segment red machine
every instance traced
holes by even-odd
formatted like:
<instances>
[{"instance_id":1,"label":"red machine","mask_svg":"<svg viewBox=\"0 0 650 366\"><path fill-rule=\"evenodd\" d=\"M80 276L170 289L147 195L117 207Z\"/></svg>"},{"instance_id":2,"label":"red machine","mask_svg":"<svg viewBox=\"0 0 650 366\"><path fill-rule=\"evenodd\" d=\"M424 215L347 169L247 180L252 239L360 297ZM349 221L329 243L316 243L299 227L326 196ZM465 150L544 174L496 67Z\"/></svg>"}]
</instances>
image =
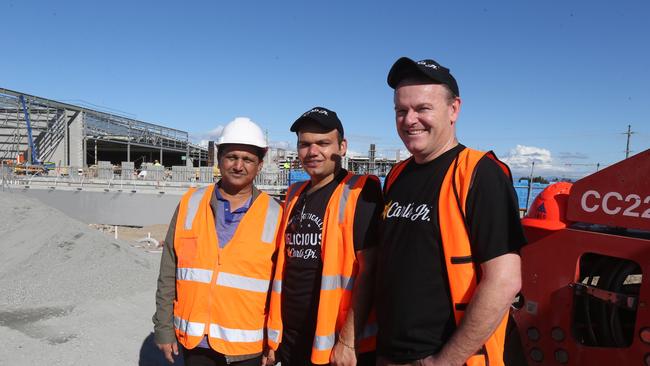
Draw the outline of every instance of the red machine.
<instances>
[{"instance_id":1,"label":"red machine","mask_svg":"<svg viewBox=\"0 0 650 366\"><path fill-rule=\"evenodd\" d=\"M521 220L530 243L522 249L522 288L519 309L513 312L529 365L650 365L650 256L650 149L571 184L561 183L550 186L538 196L525 219Z\"/></svg>"}]
</instances>

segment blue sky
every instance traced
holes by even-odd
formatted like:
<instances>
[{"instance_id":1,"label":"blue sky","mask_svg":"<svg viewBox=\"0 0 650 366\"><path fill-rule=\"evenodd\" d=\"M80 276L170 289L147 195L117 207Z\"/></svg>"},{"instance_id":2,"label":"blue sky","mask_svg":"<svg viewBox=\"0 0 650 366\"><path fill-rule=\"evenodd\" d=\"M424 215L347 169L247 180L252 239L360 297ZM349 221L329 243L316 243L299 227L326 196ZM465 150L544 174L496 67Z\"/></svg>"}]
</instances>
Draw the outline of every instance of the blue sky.
<instances>
[{"instance_id":1,"label":"blue sky","mask_svg":"<svg viewBox=\"0 0 650 366\"><path fill-rule=\"evenodd\" d=\"M145 121L190 131L196 139L203 139L236 117L248 117L268 130L270 141L295 145L295 137L287 130L295 117L318 104L336 110L343 122L352 152L366 153L370 143L375 143L380 154L393 157L403 146L395 131L391 90L386 83L386 74L394 61L404 55L415 59L432 58L451 69L459 84L463 103L458 128L459 141L469 146L493 150L522 175L529 171L532 159L539 174L578 177L600 165L612 164L624 157L627 124L632 124L631 149L638 153L650 147L650 1L401 1L232 1L30 1L6 0L0 3L0 17L4 34L0 54L0 87L72 103L91 103Z\"/></svg>"}]
</instances>

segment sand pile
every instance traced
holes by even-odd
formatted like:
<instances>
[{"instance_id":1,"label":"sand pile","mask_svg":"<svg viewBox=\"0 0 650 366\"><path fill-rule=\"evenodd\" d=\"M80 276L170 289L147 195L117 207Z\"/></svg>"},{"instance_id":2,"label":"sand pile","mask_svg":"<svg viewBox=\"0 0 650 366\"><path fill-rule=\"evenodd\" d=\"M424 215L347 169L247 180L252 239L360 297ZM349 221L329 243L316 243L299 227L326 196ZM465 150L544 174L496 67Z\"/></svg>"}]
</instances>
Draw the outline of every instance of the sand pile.
<instances>
[{"instance_id":1,"label":"sand pile","mask_svg":"<svg viewBox=\"0 0 650 366\"><path fill-rule=\"evenodd\" d=\"M150 337L152 327L150 318L155 309L154 296L160 255L131 247L127 242L115 240L39 202L16 193L0 192L0 318L0 364L23 365L39 364L62 365L79 365L158 364L159 359Z\"/></svg>"}]
</instances>

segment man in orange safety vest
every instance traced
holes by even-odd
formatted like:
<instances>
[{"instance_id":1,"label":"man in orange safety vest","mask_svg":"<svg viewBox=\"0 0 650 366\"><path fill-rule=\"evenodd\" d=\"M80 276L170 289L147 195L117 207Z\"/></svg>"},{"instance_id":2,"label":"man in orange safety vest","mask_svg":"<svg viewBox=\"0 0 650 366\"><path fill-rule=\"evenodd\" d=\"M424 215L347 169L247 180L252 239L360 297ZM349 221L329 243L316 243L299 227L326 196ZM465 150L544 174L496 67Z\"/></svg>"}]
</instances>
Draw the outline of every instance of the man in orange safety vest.
<instances>
[{"instance_id":1,"label":"man in orange safety vest","mask_svg":"<svg viewBox=\"0 0 650 366\"><path fill-rule=\"evenodd\" d=\"M224 127L219 141L217 158L222 178L215 184L189 190L183 197L171 222L162 255L156 300L156 312L154 316L154 339L168 361L172 362L182 347L185 365L256 366L261 365L264 340L267 336L267 303L277 250L276 235L279 229L282 212L281 206L267 194L256 189L252 183L262 167L267 145L262 129L248 119L238 118Z\"/></svg>"},{"instance_id":2,"label":"man in orange safety vest","mask_svg":"<svg viewBox=\"0 0 650 366\"><path fill-rule=\"evenodd\" d=\"M448 69L433 60L414 61L404 56L394 64L388 75L388 83L394 90L394 104L397 133L412 156L394 166L387 177L384 192L385 201L378 259L376 300L378 325L377 350L379 365L405 364L420 365L503 365L504 336L508 310L521 285L519 249L526 241L519 221L517 201L508 168L490 152L486 153L465 147L456 139L456 125L461 105L457 82Z\"/></svg>"}]
</instances>

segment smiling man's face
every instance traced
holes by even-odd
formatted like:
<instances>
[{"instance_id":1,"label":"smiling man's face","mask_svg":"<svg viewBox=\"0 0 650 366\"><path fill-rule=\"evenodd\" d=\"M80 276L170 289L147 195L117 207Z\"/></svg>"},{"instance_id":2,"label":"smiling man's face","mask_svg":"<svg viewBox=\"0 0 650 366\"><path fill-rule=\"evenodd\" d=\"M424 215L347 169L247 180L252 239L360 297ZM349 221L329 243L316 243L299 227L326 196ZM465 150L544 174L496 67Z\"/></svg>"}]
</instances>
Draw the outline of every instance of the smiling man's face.
<instances>
[{"instance_id":1,"label":"smiling man's face","mask_svg":"<svg viewBox=\"0 0 650 366\"><path fill-rule=\"evenodd\" d=\"M405 146L414 157L417 163L422 163L430 161L456 145L455 126L460 108L460 98L451 97L447 88L439 84L428 84L413 82L403 82L396 88L394 98L396 125L397 131Z\"/></svg>"}]
</instances>

